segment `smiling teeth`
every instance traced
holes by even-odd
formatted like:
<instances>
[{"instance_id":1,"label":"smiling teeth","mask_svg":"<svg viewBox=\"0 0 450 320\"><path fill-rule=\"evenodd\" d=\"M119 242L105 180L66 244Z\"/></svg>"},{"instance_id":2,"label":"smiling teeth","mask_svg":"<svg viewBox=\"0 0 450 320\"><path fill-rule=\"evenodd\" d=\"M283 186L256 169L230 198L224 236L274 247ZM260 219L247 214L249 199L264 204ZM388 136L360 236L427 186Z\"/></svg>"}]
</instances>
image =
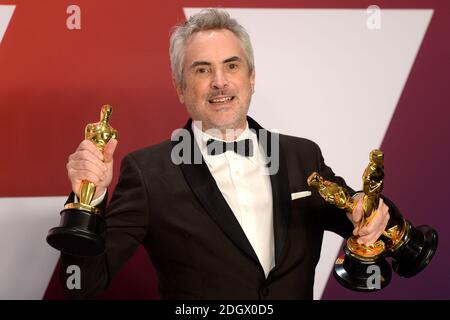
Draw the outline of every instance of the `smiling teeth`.
<instances>
[{"instance_id":1,"label":"smiling teeth","mask_svg":"<svg viewBox=\"0 0 450 320\"><path fill-rule=\"evenodd\" d=\"M214 103L221 103L229 101L233 98L231 97L224 97L226 98L215 99L211 99L211 102Z\"/></svg>"}]
</instances>

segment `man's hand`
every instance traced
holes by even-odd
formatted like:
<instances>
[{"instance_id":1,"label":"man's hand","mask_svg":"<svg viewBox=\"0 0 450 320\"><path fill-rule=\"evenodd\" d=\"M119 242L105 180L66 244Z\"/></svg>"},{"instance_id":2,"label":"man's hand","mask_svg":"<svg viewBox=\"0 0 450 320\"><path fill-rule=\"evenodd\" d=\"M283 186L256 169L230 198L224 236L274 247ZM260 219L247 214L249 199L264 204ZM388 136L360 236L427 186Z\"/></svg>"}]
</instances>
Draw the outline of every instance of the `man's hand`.
<instances>
[{"instance_id":1,"label":"man's hand","mask_svg":"<svg viewBox=\"0 0 450 320\"><path fill-rule=\"evenodd\" d=\"M353 235L358 236L358 243L366 245L371 245L378 239L385 229L390 218L388 206L384 203L382 198L380 198L379 204L377 209L374 214L373 219L364 226L360 228L360 223L364 213L363 208L363 193L356 195L357 204L355 208L352 213L346 214L354 226Z\"/></svg>"},{"instance_id":2,"label":"man's hand","mask_svg":"<svg viewBox=\"0 0 450 320\"><path fill-rule=\"evenodd\" d=\"M80 144L75 152L69 156L67 167L68 176L71 182L73 192L79 197L80 188L82 180L87 180L94 183L97 187L93 199L94 200L104 193L111 182L113 174L113 154L117 144L117 140L111 139L105 147L103 154L90 140L83 140Z\"/></svg>"}]
</instances>

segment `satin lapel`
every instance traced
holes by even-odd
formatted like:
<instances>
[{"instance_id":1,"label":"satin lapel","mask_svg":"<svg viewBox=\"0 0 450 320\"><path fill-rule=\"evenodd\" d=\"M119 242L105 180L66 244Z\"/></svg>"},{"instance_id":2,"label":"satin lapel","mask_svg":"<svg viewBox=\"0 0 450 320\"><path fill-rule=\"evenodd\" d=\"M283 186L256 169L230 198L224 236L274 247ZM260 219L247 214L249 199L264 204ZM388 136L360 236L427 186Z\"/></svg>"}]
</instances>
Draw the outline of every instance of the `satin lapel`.
<instances>
[{"instance_id":1,"label":"satin lapel","mask_svg":"<svg viewBox=\"0 0 450 320\"><path fill-rule=\"evenodd\" d=\"M279 169L277 173L270 176L272 185L273 205L274 240L275 242L275 261L276 267L281 261L281 257L287 237L287 232L289 220L291 199L290 198L290 191L287 170L287 166L284 157L283 151L280 145L279 164Z\"/></svg>"},{"instance_id":2,"label":"satin lapel","mask_svg":"<svg viewBox=\"0 0 450 320\"><path fill-rule=\"evenodd\" d=\"M203 159L200 164L196 164L192 161L189 163L181 163L180 168L186 180L192 191L210 216L222 230L232 241L238 247L257 263L260 264L257 256L235 216L231 209L228 205ZM200 150L195 141L191 126L192 121L189 120L184 129L189 131L190 135L190 141L186 142L186 146L190 146L191 153L193 161L193 156L197 151L197 155L201 155ZM179 141L173 141L174 146L183 142Z\"/></svg>"},{"instance_id":3,"label":"satin lapel","mask_svg":"<svg viewBox=\"0 0 450 320\"><path fill-rule=\"evenodd\" d=\"M275 257L275 263L277 267L281 261L283 250L286 242L291 204L289 182L287 170L287 166L282 147L279 142L279 137L273 137L275 134L262 128L258 123L251 118L247 117L248 122L251 129L255 130L258 137L258 140L266 155L271 161L278 161L278 170L272 174L270 176L273 200L273 214ZM271 142L276 143L278 148L273 148ZM263 138L261 134L267 135ZM276 165L273 163L269 163L269 165Z\"/></svg>"}]
</instances>

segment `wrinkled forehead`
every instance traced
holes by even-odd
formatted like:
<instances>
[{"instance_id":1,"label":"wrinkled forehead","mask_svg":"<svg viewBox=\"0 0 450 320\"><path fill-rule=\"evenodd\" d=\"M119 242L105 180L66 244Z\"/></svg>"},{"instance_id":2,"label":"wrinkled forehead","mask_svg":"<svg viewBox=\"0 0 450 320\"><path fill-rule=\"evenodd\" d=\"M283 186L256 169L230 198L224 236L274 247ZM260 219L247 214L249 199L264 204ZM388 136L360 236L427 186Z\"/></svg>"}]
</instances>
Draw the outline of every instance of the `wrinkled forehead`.
<instances>
[{"instance_id":1,"label":"wrinkled forehead","mask_svg":"<svg viewBox=\"0 0 450 320\"><path fill-rule=\"evenodd\" d=\"M212 64L217 63L221 63L231 57L239 57L242 61L246 60L244 51L240 39L232 32L225 29L215 29L211 30L199 31L190 36L186 42L184 53L184 68L188 67L196 61L204 61Z\"/></svg>"}]
</instances>

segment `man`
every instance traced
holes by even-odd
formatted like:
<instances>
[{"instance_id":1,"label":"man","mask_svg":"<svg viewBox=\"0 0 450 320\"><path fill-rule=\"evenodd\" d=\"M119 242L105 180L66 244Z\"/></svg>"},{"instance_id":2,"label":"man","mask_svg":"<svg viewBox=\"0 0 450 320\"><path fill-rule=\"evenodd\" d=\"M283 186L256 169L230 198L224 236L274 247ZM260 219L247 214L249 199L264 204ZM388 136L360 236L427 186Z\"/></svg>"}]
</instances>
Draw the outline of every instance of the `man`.
<instances>
[{"instance_id":1,"label":"man","mask_svg":"<svg viewBox=\"0 0 450 320\"><path fill-rule=\"evenodd\" d=\"M191 117L184 129L187 135L177 134L171 140L127 155L122 161L119 181L106 211L106 252L100 256L81 258L62 254L63 267L76 263L82 270L81 290L66 291L71 297L92 297L106 288L113 277L141 243L146 248L157 272L161 297L172 299L312 299L315 268L319 258L324 230L331 230L346 238L353 234L360 236L359 242L370 245L380 236L389 218L388 208L381 199L375 218L364 228L357 227L362 215L360 196L355 211L348 215L326 203L315 193L308 197L292 200L291 193L308 190L307 176L317 170L324 178L346 185L325 165L319 147L309 140L269 133L247 115L255 83L255 73L251 43L245 29L225 12L209 9L191 17L185 24L176 28L171 37L170 56L174 82L180 102L185 105ZM118 141L111 140L102 155L91 142L85 140L69 158L67 168L73 191L70 201L78 191L82 180L86 179L95 183L97 187L93 205L106 208L106 190L112 179L113 153ZM67 275L62 271L63 284Z\"/></svg>"}]
</instances>

